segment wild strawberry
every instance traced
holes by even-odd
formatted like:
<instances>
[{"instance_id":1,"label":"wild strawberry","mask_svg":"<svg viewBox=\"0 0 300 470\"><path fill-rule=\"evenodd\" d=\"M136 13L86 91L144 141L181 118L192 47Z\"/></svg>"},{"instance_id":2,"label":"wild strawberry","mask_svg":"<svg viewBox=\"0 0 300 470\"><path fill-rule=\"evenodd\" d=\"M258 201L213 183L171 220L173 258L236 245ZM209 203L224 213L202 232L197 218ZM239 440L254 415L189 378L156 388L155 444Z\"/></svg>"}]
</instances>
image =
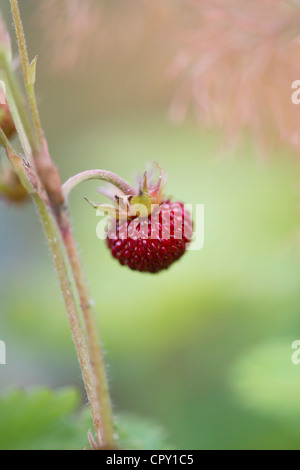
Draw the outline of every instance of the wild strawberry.
<instances>
[{"instance_id":1,"label":"wild strawberry","mask_svg":"<svg viewBox=\"0 0 300 470\"><path fill-rule=\"evenodd\" d=\"M106 243L112 254L122 265L126 265L133 270L154 273L167 268L184 254L192 235L192 223L190 214L181 202L172 202L163 198L163 172L159 166L160 172L159 181L156 185L147 183L147 171L145 174L138 193L134 196L119 195L114 197L120 205L116 211L113 206L105 205L96 207L117 216L112 218L107 233Z\"/></svg>"},{"instance_id":2,"label":"wild strawberry","mask_svg":"<svg viewBox=\"0 0 300 470\"><path fill-rule=\"evenodd\" d=\"M140 239L134 234L130 235L130 225L134 219L130 218L124 221L118 219L116 225L116 230L108 230L107 244L113 256L123 265L127 265L130 269L153 273L168 268L172 263L180 258L186 252L186 246L190 240L190 236L192 226L190 216L187 211L185 211L182 203L172 203L169 201L165 201L155 210L159 213L157 219L152 223L153 216L151 213L145 221L141 221L134 229L142 235ZM168 223L170 234L168 238L164 233L164 224ZM127 238L120 238L124 232L128 234ZM176 238L176 232L181 232L178 237Z\"/></svg>"}]
</instances>

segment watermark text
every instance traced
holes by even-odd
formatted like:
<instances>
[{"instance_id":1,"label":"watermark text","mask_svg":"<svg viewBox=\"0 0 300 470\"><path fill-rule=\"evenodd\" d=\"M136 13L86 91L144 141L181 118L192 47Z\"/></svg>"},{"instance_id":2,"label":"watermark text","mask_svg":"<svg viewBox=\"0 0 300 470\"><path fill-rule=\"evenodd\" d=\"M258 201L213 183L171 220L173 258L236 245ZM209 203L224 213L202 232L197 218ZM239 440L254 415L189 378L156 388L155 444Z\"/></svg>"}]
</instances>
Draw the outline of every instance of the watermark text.
<instances>
[{"instance_id":1,"label":"watermark text","mask_svg":"<svg viewBox=\"0 0 300 470\"><path fill-rule=\"evenodd\" d=\"M6 345L4 341L0 340L0 365L5 365L6 363Z\"/></svg>"}]
</instances>

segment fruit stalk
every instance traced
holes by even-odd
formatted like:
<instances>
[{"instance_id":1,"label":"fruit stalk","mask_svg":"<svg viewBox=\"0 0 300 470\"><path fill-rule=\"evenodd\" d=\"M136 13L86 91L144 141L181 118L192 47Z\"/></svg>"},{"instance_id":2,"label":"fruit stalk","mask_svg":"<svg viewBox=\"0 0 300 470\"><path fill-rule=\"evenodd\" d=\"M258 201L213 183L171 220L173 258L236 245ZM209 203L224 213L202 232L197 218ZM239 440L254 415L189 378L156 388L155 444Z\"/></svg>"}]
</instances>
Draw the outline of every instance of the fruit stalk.
<instances>
[{"instance_id":1,"label":"fruit stalk","mask_svg":"<svg viewBox=\"0 0 300 470\"><path fill-rule=\"evenodd\" d=\"M80 184L87 181L94 180L101 180L112 184L118 188L127 196L132 195L132 196L136 195L136 191L124 180L118 175L108 171L95 169L92 169L75 175L66 181L63 186L63 192L66 200L67 200L72 190Z\"/></svg>"}]
</instances>

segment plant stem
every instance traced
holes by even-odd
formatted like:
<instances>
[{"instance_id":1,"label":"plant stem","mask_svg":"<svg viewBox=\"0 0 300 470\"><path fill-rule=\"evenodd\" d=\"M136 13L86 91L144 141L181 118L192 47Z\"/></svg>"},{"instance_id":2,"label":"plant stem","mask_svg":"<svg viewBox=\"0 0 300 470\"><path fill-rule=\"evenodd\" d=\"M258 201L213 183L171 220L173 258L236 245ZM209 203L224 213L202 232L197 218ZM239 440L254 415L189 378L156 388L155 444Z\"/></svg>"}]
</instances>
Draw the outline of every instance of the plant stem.
<instances>
[{"instance_id":1,"label":"plant stem","mask_svg":"<svg viewBox=\"0 0 300 470\"><path fill-rule=\"evenodd\" d=\"M95 375L98 400L102 405L101 414L103 424L101 435L102 441L107 444L114 443L114 430L112 412L104 361L97 330L98 330L95 313L90 298L89 290L86 281L80 258L74 237L72 231L67 210L65 208L61 210L59 217L59 225L61 233L69 258L80 299L81 307L83 312L91 359ZM127 182L114 173L103 170L90 170L74 176L67 181L63 186L64 195L66 200L72 190L81 183L87 181L94 179L105 181L115 185L126 195L134 195L135 191Z\"/></svg>"},{"instance_id":2,"label":"plant stem","mask_svg":"<svg viewBox=\"0 0 300 470\"><path fill-rule=\"evenodd\" d=\"M38 143L39 147L42 147L43 141L43 133L34 91L34 84L30 82L28 78L30 65L27 50L25 38L19 7L17 0L10 0L11 6L16 32L19 48L23 71L25 84L29 103L36 133Z\"/></svg>"},{"instance_id":3,"label":"plant stem","mask_svg":"<svg viewBox=\"0 0 300 470\"><path fill-rule=\"evenodd\" d=\"M6 96L10 111L12 117L23 149L26 157L29 162L32 162L32 151L31 146L29 142L27 134L24 128L23 124L18 108L16 104L14 93L10 86L10 82L4 70L3 73L3 79L5 83L6 91Z\"/></svg>"},{"instance_id":4,"label":"plant stem","mask_svg":"<svg viewBox=\"0 0 300 470\"><path fill-rule=\"evenodd\" d=\"M15 173L29 194L32 194L37 191L28 177L25 170L22 158L16 155L16 153L13 148L2 129L0 127L0 142L6 151L7 156L12 166Z\"/></svg>"},{"instance_id":5,"label":"plant stem","mask_svg":"<svg viewBox=\"0 0 300 470\"><path fill-rule=\"evenodd\" d=\"M0 50L0 56L1 64L6 80L4 80L9 86L12 94L14 98L17 109L22 123L27 136L31 147L34 151L36 150L35 145L34 134L33 136L32 126L27 114L25 105L21 91L17 80L11 68L11 65L8 60L7 56L3 50Z\"/></svg>"},{"instance_id":6,"label":"plant stem","mask_svg":"<svg viewBox=\"0 0 300 470\"><path fill-rule=\"evenodd\" d=\"M94 375L90 362L88 350L85 338L82 330L76 301L73 288L65 259L64 251L59 232L52 215L47 207L46 202L36 191L27 177L25 169L21 163L22 159L16 156L12 147L1 128L0 129L0 141L6 150L9 159L17 175L25 187L31 194L38 210L45 233L51 252L63 297L74 342L84 381L94 423L96 428L101 425L100 418L99 405L95 391Z\"/></svg>"},{"instance_id":7,"label":"plant stem","mask_svg":"<svg viewBox=\"0 0 300 470\"><path fill-rule=\"evenodd\" d=\"M62 292L83 377L91 408L97 440L99 447L116 449L113 420L104 361L97 330L97 325L90 298L81 262L71 227L58 172L49 155L46 141L43 135L34 89L36 58L30 66L28 58L24 33L17 0L10 0L22 64L26 89L37 141L32 147L34 162L38 177L48 196L45 200L37 195L33 195L48 240ZM71 283L71 278L75 283L87 334L88 347L87 348ZM21 121L16 105L13 114L14 120ZM20 124L20 138L25 141L27 137ZM133 191L126 182L124 188L128 192ZM10 93L10 100L14 106L13 93ZM112 174L112 182L118 177ZM30 151L24 149L25 153Z\"/></svg>"},{"instance_id":8,"label":"plant stem","mask_svg":"<svg viewBox=\"0 0 300 470\"><path fill-rule=\"evenodd\" d=\"M78 313L78 309L65 259L63 247L58 229L51 213L47 207L46 203L31 184L26 174L25 169L21 163L22 159L16 156L12 147L1 128L0 129L0 141L6 150L9 159L18 177L25 187L31 194L38 210L45 233L51 252L63 297L78 358L81 368L86 390L90 405L94 423L99 426L100 420L99 406L95 392L94 376L90 362L88 350L85 338L83 334Z\"/></svg>"},{"instance_id":9,"label":"plant stem","mask_svg":"<svg viewBox=\"0 0 300 470\"><path fill-rule=\"evenodd\" d=\"M95 376L95 383L97 399L100 406L101 426L95 426L95 430L98 443L102 443L105 447L116 448L114 426L112 410L104 359L98 332L98 327L95 314L80 257L74 237L66 208L61 211L58 222L60 231L72 270L79 297L85 325L88 342L91 363Z\"/></svg>"},{"instance_id":10,"label":"plant stem","mask_svg":"<svg viewBox=\"0 0 300 470\"><path fill-rule=\"evenodd\" d=\"M70 281L70 275L68 271L67 266L61 245L60 236L55 223L46 206L39 196L34 196L34 200L40 216L45 233L51 252L65 305L74 343L81 369L86 391L89 401L95 429L95 431L101 427L101 419L98 400L95 391L95 382L93 370L90 361L88 349L81 325L78 310L73 291L73 287Z\"/></svg>"},{"instance_id":11,"label":"plant stem","mask_svg":"<svg viewBox=\"0 0 300 470\"><path fill-rule=\"evenodd\" d=\"M80 184L87 181L94 180L101 180L112 184L117 187L126 195L136 195L136 191L124 180L117 175L111 172L104 170L96 170L88 170L84 172L78 174L72 177L65 182L63 186L63 190L66 201L67 200L72 190Z\"/></svg>"}]
</instances>

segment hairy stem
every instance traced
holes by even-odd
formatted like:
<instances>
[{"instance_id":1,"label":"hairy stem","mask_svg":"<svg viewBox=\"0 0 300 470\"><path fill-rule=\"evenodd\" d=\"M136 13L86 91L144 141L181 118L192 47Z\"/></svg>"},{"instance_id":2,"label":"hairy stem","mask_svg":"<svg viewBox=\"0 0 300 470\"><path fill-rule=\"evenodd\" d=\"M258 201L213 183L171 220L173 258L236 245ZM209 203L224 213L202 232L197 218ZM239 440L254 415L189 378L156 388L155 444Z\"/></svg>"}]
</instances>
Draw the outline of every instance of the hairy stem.
<instances>
[{"instance_id":1,"label":"hairy stem","mask_svg":"<svg viewBox=\"0 0 300 470\"><path fill-rule=\"evenodd\" d=\"M11 88L9 79L5 71L3 70L1 75L3 80L5 83L6 92L6 96L10 111L12 117L19 137L23 150L28 161L32 163L32 150L31 146L29 142L28 136L24 128L22 119L19 112L15 97L14 90Z\"/></svg>"},{"instance_id":2,"label":"hairy stem","mask_svg":"<svg viewBox=\"0 0 300 470\"><path fill-rule=\"evenodd\" d=\"M95 169L96 170L88 170L84 172L78 174L72 177L65 182L63 186L63 190L66 201L67 200L72 190L80 184L87 181L94 180L101 180L112 184L117 187L127 196L132 195L136 195L136 192L127 182L117 175L113 173L108 171Z\"/></svg>"},{"instance_id":3,"label":"hairy stem","mask_svg":"<svg viewBox=\"0 0 300 470\"><path fill-rule=\"evenodd\" d=\"M85 337L83 333L78 313L78 309L73 291L73 287L70 281L70 274L68 271L67 266L61 245L60 236L55 223L42 199L35 195L34 200L39 213L52 256L64 301L75 347L80 365L87 395L88 397L95 429L101 428L101 420L99 406L95 390L95 381Z\"/></svg>"},{"instance_id":4,"label":"hairy stem","mask_svg":"<svg viewBox=\"0 0 300 470\"><path fill-rule=\"evenodd\" d=\"M97 399L100 406L101 426L95 426L95 430L98 443L110 448L116 448L113 417L106 372L104 359L98 332L98 327L85 275L76 243L74 237L66 207L60 213L58 221L60 231L67 253L73 274L79 297L87 335L91 362L95 377L95 382Z\"/></svg>"},{"instance_id":5,"label":"hairy stem","mask_svg":"<svg viewBox=\"0 0 300 470\"><path fill-rule=\"evenodd\" d=\"M34 136L31 123L27 114L26 109L25 103L23 98L19 84L15 75L8 60L7 56L3 50L0 53L1 69L5 75L4 80L9 87L14 98L15 104L17 109L24 129L28 138L31 147L35 152L35 143Z\"/></svg>"},{"instance_id":6,"label":"hairy stem","mask_svg":"<svg viewBox=\"0 0 300 470\"><path fill-rule=\"evenodd\" d=\"M11 6L16 32L19 48L23 71L25 84L32 117L39 147L42 147L43 143L43 133L34 91L34 84L30 82L29 77L29 73L30 65L27 50L25 38L19 7L17 0L10 0Z\"/></svg>"},{"instance_id":7,"label":"hairy stem","mask_svg":"<svg viewBox=\"0 0 300 470\"><path fill-rule=\"evenodd\" d=\"M20 181L29 194L32 194L37 191L27 174L25 169L24 162L21 157L17 156L17 155L2 129L0 127L0 142L6 151L7 158L10 162L15 173L18 177Z\"/></svg>"},{"instance_id":8,"label":"hairy stem","mask_svg":"<svg viewBox=\"0 0 300 470\"><path fill-rule=\"evenodd\" d=\"M35 176L45 192L42 197L34 192L33 197L39 213L49 244L63 296L82 373L91 408L97 440L99 447L116 448L112 413L104 361L97 330L96 319L92 308L86 281L77 248L72 231L61 185L59 174L49 155L47 143L44 137L34 92L36 57L30 65L29 63L24 33L17 0L10 0L22 64L25 84L37 141L29 148L25 145L27 136L23 128L13 94L14 89L10 94L14 121L18 123L17 129L28 160L31 152L33 153ZM74 281L86 329L88 347L82 330L78 309L73 290ZM132 189L125 183L124 189L130 193ZM111 174L114 181L117 177Z\"/></svg>"},{"instance_id":9,"label":"hairy stem","mask_svg":"<svg viewBox=\"0 0 300 470\"><path fill-rule=\"evenodd\" d=\"M100 419L99 406L95 392L94 376L90 362L88 350L86 342L81 326L77 303L74 294L74 290L70 278L71 278L65 258L63 246L58 229L56 225L53 217L45 201L37 191L30 181L27 174L21 158L17 156L6 136L0 127L0 142L6 150L9 159L13 167L21 182L32 196L39 213L40 217L53 259L57 275L62 293L74 342L84 381L86 390L90 405L94 423L98 426L100 425Z\"/></svg>"},{"instance_id":10,"label":"hairy stem","mask_svg":"<svg viewBox=\"0 0 300 470\"><path fill-rule=\"evenodd\" d=\"M82 265L71 227L67 210L65 208L60 212L59 219L59 225L74 276L80 299L81 307L83 312L88 340L91 359L96 378L96 387L98 396L98 400L102 405L101 414L103 425L101 432L101 439L108 445L114 442L114 430L111 406L103 356L97 331L98 331L95 313L92 304ZM81 183L87 181L95 179L105 181L115 185L126 195L134 195L135 191L127 182L114 173L103 170L90 170L74 176L67 181L63 186L64 195L66 200L72 190Z\"/></svg>"}]
</instances>

